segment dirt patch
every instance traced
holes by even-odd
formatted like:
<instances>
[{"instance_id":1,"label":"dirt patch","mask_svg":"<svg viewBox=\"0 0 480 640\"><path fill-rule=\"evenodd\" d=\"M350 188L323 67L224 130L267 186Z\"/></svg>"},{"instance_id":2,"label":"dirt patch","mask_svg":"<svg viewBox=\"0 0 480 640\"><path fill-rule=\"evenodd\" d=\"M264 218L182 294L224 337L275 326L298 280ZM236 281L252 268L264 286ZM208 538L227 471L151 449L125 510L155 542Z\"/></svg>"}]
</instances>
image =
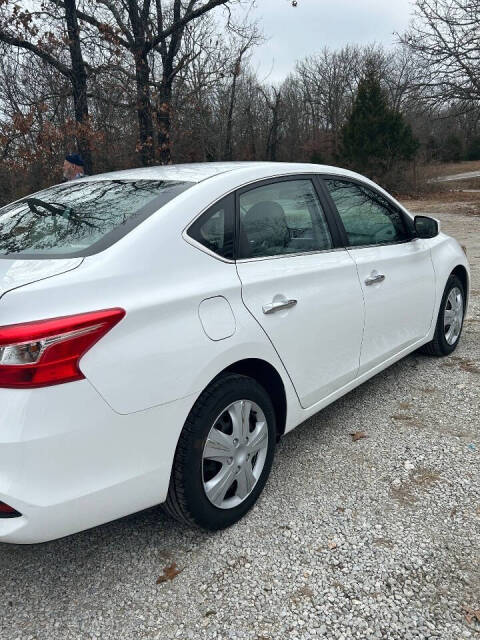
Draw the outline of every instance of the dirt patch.
<instances>
[{"instance_id":1,"label":"dirt patch","mask_svg":"<svg viewBox=\"0 0 480 640\"><path fill-rule=\"evenodd\" d=\"M393 499L404 506L413 506L420 498L419 491L426 491L431 485L441 481L441 476L435 470L421 467L411 471L407 480L402 483L400 487L391 487L390 492Z\"/></svg>"},{"instance_id":2,"label":"dirt patch","mask_svg":"<svg viewBox=\"0 0 480 640\"><path fill-rule=\"evenodd\" d=\"M397 414L391 415L391 419L398 425L403 425L407 427L412 427L420 428L423 426L420 420L416 417L406 414L401 413Z\"/></svg>"},{"instance_id":3,"label":"dirt patch","mask_svg":"<svg viewBox=\"0 0 480 640\"><path fill-rule=\"evenodd\" d=\"M313 599L314 593L312 589L308 585L304 585L301 587L290 596L291 601L296 604L300 603L302 599L307 598L311 600Z\"/></svg>"},{"instance_id":4,"label":"dirt patch","mask_svg":"<svg viewBox=\"0 0 480 640\"><path fill-rule=\"evenodd\" d=\"M420 390L424 393L427 394L434 394L436 390L434 387L424 387Z\"/></svg>"},{"instance_id":5,"label":"dirt patch","mask_svg":"<svg viewBox=\"0 0 480 640\"><path fill-rule=\"evenodd\" d=\"M450 358L441 362L440 365L443 367L459 369L466 372L474 374L480 374L480 368L476 362L468 358L457 356L451 356Z\"/></svg>"},{"instance_id":6,"label":"dirt patch","mask_svg":"<svg viewBox=\"0 0 480 640\"><path fill-rule=\"evenodd\" d=\"M435 471L427 468L419 468L418 470L414 470L411 475L411 483L419 487L427 487L432 484L437 482L441 479L439 474Z\"/></svg>"}]
</instances>

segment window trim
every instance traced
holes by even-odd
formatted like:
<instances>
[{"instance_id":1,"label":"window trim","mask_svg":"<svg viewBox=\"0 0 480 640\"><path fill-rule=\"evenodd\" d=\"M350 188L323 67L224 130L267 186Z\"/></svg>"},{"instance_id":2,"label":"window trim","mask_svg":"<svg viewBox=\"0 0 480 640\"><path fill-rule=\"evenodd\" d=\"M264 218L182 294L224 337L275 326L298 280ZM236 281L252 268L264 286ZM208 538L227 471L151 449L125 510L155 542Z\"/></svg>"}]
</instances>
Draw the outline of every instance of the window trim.
<instances>
[{"instance_id":1,"label":"window trim","mask_svg":"<svg viewBox=\"0 0 480 640\"><path fill-rule=\"evenodd\" d=\"M377 190L374 186L361 180L342 173L293 173L264 178L257 178L231 190L217 198L197 214L184 228L181 233L182 238L192 246L215 259L228 264L243 263L253 261L277 259L319 254L351 249L356 249L403 244L417 239L413 232L413 223L409 216L386 194ZM239 231L239 196L243 193L258 187L283 181L289 181L307 179L312 182L325 215L334 246L330 249L296 253L292 253L239 259L237 250ZM386 243L367 245L350 245L342 221L325 183L325 179L339 179L366 187L384 197L402 217L411 236L410 239ZM234 250L234 259L228 259L212 251L188 235L189 228L202 216L226 197L235 197Z\"/></svg>"},{"instance_id":2,"label":"window trim","mask_svg":"<svg viewBox=\"0 0 480 640\"><path fill-rule=\"evenodd\" d=\"M332 213L328 204L324 197L323 190L316 179L320 174L303 174L291 174L261 179L243 186L235 191L235 241L234 250L235 262L242 263L255 261L294 257L324 253L328 253L339 250L345 250L336 219ZM328 249L322 249L292 253L277 254L270 256L262 256L246 258L239 258L240 218L240 197L245 193L268 185L283 182L300 181L302 180L309 180L319 201L321 207L325 216L326 224L332 240L332 247Z\"/></svg>"},{"instance_id":3,"label":"window trim","mask_svg":"<svg viewBox=\"0 0 480 640\"><path fill-rule=\"evenodd\" d=\"M322 185L322 189L336 218L339 230L342 236L345 249L358 249L405 244L413 241L417 239L413 232L412 222L402 209L397 206L388 196L381 192L373 186L359 179L341 174L318 174L318 178ZM354 245L349 243L348 236L339 212L326 184L326 180L334 180L336 179L340 180L361 186L370 190L385 199L389 204L401 217L404 223L406 231L409 237L403 240L398 240L394 241L361 245Z\"/></svg>"}]
</instances>

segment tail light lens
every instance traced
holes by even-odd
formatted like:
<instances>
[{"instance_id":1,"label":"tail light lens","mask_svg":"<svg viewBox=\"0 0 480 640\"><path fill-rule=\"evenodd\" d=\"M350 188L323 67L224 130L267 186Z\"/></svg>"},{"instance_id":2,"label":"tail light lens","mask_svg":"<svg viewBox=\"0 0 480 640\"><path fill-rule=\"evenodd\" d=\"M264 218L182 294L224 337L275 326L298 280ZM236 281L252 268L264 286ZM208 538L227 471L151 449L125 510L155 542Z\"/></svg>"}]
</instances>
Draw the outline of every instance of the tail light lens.
<instances>
[{"instance_id":1,"label":"tail light lens","mask_svg":"<svg viewBox=\"0 0 480 640\"><path fill-rule=\"evenodd\" d=\"M5 503L0 501L0 518L10 518L19 517L22 515L12 507L9 505Z\"/></svg>"},{"instance_id":2,"label":"tail light lens","mask_svg":"<svg viewBox=\"0 0 480 640\"><path fill-rule=\"evenodd\" d=\"M63 383L85 378L79 368L80 358L103 336L125 316L125 310L118 308L0 327L0 387L15 388L33 388Z\"/></svg>"}]
</instances>

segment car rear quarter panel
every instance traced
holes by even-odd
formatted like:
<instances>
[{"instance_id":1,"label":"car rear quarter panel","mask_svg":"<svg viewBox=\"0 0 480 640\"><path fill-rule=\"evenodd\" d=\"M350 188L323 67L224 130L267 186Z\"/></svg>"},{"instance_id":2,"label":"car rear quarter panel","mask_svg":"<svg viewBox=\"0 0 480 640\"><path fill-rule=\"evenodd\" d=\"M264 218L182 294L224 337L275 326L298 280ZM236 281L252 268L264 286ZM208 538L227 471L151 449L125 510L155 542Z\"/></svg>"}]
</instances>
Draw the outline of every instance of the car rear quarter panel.
<instances>
[{"instance_id":1,"label":"car rear quarter panel","mask_svg":"<svg viewBox=\"0 0 480 640\"><path fill-rule=\"evenodd\" d=\"M82 359L82 371L113 408L120 413L129 413L175 400L191 394L199 394L218 373L235 362L247 358L261 358L283 369L276 353L257 324L244 307L241 297L240 283L234 265L217 260L180 240L175 252L177 263L159 265L159 278L135 288L132 282L129 298L125 305L127 316L122 322ZM199 313L201 302L214 296L223 296L229 303L235 320L234 331L223 339L214 340L206 334Z\"/></svg>"}]
</instances>

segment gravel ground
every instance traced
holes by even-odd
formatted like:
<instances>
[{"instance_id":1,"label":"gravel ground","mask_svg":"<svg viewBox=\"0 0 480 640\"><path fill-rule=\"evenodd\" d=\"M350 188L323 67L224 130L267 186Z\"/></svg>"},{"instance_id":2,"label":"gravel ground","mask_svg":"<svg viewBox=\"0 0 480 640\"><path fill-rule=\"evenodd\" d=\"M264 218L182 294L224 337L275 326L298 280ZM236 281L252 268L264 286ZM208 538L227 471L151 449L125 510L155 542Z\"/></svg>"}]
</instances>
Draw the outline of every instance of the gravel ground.
<instances>
[{"instance_id":1,"label":"gravel ground","mask_svg":"<svg viewBox=\"0 0 480 640\"><path fill-rule=\"evenodd\" d=\"M480 637L480 391L480 217L441 213L444 228L467 245L473 268L472 298L461 344L455 355L442 361L414 354L384 372L305 423L280 443L271 478L256 508L237 527L212 535L185 530L156 508L62 540L31 547L0 545L0 639L183 639L243 638L248 640L373 638L384 639L436 638L460 640ZM156 583L164 568L175 562L181 572L171 581ZM363 430L368 437L354 442L349 434Z\"/></svg>"}]
</instances>

